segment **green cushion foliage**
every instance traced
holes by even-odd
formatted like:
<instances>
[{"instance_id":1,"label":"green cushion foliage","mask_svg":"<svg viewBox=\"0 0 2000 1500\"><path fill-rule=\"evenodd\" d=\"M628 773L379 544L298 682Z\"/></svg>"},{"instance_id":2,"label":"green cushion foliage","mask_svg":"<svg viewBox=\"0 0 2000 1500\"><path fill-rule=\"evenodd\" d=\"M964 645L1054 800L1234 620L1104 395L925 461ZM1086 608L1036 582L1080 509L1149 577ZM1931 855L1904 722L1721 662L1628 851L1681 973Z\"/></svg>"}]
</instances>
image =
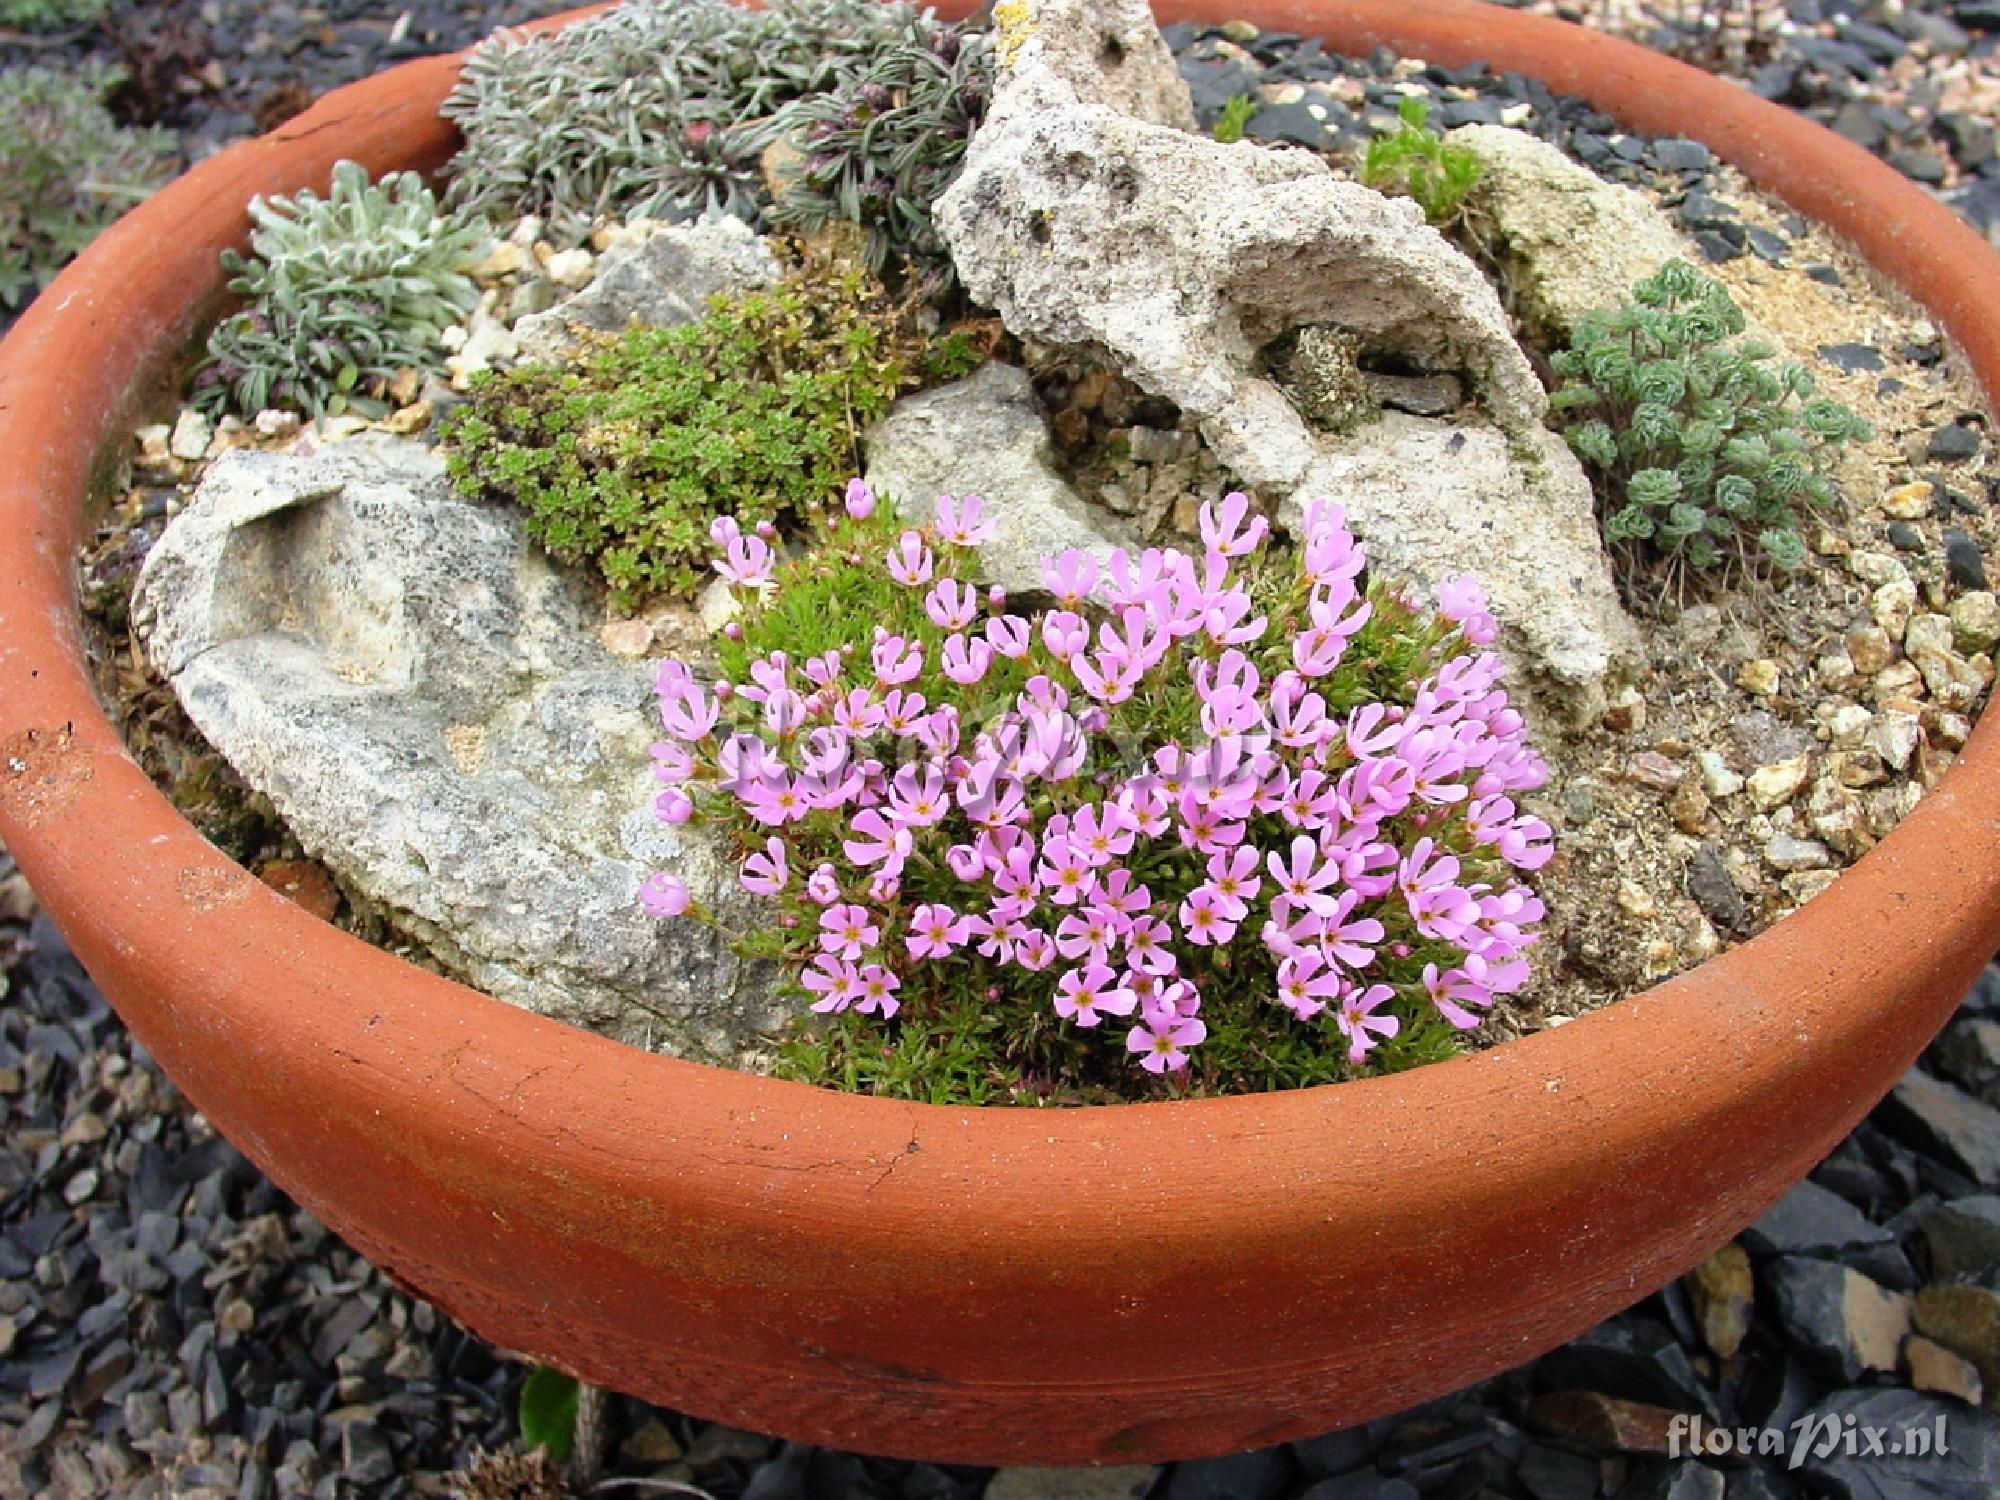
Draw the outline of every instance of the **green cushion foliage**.
<instances>
[{"instance_id":1,"label":"green cushion foliage","mask_svg":"<svg viewBox=\"0 0 2000 1500\"><path fill-rule=\"evenodd\" d=\"M31 67L0 71L0 236L0 305L18 307L122 213L165 183L177 162L177 146L171 131L122 129L103 106L104 97L123 79L117 70L90 62L66 71Z\"/></svg>"},{"instance_id":2,"label":"green cushion foliage","mask_svg":"<svg viewBox=\"0 0 2000 1500\"><path fill-rule=\"evenodd\" d=\"M806 515L857 471L859 435L905 390L964 374L977 360L961 337L919 334L907 309L889 303L878 282L853 260L819 254L772 288L718 299L705 319L678 327L638 329L601 341L582 362L564 367L530 365L474 378L470 400L445 425L450 473L468 497L515 502L526 511L529 533L559 560L593 564L625 605L655 594L690 595L710 576L708 525L716 514L743 511L785 519Z\"/></svg>"},{"instance_id":3,"label":"green cushion foliage","mask_svg":"<svg viewBox=\"0 0 2000 1500\"><path fill-rule=\"evenodd\" d=\"M932 966L904 988L893 1026L858 1012L800 1018L783 1033L775 1071L782 1077L827 1087L939 1104L1100 1104L1132 1098L1133 1070L1118 1049L1058 1018L1043 995L1024 991L1019 971L1005 971L968 949L954 962ZM750 662L782 649L795 661L838 650L866 661L877 629L930 644L925 670L903 686L931 704L956 704L966 725L992 725L1015 699L1030 666L1002 659L974 689L951 682L937 666L941 634L924 613L925 591L895 583L882 560L906 525L894 504L883 504L868 521L821 527L777 569L776 587L757 595L739 589L741 635L716 643L720 679L747 682ZM1356 1065L1328 1015L1317 1025L1273 1025L1274 967L1261 946L1241 941L1187 955L1181 973L1199 984L1209 1039L1193 1051L1176 1090L1207 1095L1309 1087L1439 1062L1465 1050L1459 1034L1428 1007L1401 1014L1403 1029ZM1450 643L1450 623L1411 604L1400 581L1377 575L1366 589L1373 610L1333 672L1313 682L1334 717L1370 701L1407 707L1440 660L1471 649ZM1200 741L1200 696L1190 674L1162 673L1134 697L1114 706L1102 743L1131 755L1174 738ZM1295 554L1276 547L1236 566L1260 613L1280 622L1303 619L1306 599ZM1451 962L1446 946L1400 927L1401 957L1384 946L1369 977L1419 992L1424 964ZM1163 843L1121 859L1121 867L1159 891L1197 878L1202 855ZM902 874L905 903L960 902L966 887L944 869L915 860ZM736 945L744 956L796 961L800 934L774 926L751 930ZM825 849L806 842L828 831L823 818L789 828L785 837L796 868L841 858L837 838ZM1266 681L1292 665L1289 630L1276 629L1244 649ZM1453 843L1471 879L1504 890L1508 872L1489 850Z\"/></svg>"},{"instance_id":4,"label":"green cushion foliage","mask_svg":"<svg viewBox=\"0 0 2000 1500\"><path fill-rule=\"evenodd\" d=\"M1563 431L1571 448L1591 471L1597 485L1604 535L1631 561L1660 560L1699 571L1760 558L1786 572L1804 567L1807 551L1795 527L1801 510L1829 503L1835 492L1826 469L1842 445L1868 437L1867 425L1847 407L1816 395L1813 375L1796 364L1778 362L1770 346L1741 338L1746 321L1725 287L1678 259L1635 287L1630 303L1590 313L1552 364L1561 381L1551 405L1575 418Z\"/></svg>"},{"instance_id":5,"label":"green cushion foliage","mask_svg":"<svg viewBox=\"0 0 2000 1500\"><path fill-rule=\"evenodd\" d=\"M226 251L223 264L234 274L230 289L246 299L244 308L217 324L208 341L209 360L196 379L195 401L209 411L233 408L247 417L274 405L317 417L349 409L373 415L386 411L381 390L404 369L436 366L441 335L477 303L478 289L466 272L487 239L483 227L441 217L433 195L414 172L393 174L374 185L358 163L337 164L327 199L305 190L292 198L254 199L248 210L255 225L249 257Z\"/></svg>"}]
</instances>

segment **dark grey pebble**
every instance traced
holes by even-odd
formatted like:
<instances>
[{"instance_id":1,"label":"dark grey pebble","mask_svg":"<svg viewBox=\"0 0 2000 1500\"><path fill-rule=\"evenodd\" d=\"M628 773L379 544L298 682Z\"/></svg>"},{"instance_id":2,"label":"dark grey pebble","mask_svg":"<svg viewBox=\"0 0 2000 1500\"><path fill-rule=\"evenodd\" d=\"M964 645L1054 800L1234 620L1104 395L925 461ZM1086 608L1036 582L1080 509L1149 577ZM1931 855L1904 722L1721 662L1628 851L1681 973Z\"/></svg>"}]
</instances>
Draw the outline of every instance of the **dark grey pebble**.
<instances>
[{"instance_id":1,"label":"dark grey pebble","mask_svg":"<svg viewBox=\"0 0 2000 1500\"><path fill-rule=\"evenodd\" d=\"M1947 528L1944 534L1945 559L1947 575L1952 582L1964 589L1982 591L1988 588L1987 576L1981 551L1978 544L1969 534L1957 528Z\"/></svg>"},{"instance_id":2,"label":"dark grey pebble","mask_svg":"<svg viewBox=\"0 0 2000 1500\"><path fill-rule=\"evenodd\" d=\"M1297 1472L1291 1456L1283 1447L1261 1449L1226 1457L1175 1464L1160 1494L1164 1500L1277 1500L1294 1486Z\"/></svg>"},{"instance_id":3,"label":"dark grey pebble","mask_svg":"<svg viewBox=\"0 0 2000 1500\"><path fill-rule=\"evenodd\" d=\"M1891 1243L1891 1236L1846 1199L1809 1179L1792 1190L1739 1236L1746 1247L1757 1255L1811 1255L1855 1247Z\"/></svg>"},{"instance_id":4,"label":"dark grey pebble","mask_svg":"<svg viewBox=\"0 0 2000 1500\"><path fill-rule=\"evenodd\" d=\"M1979 432L1964 423L1952 423L1935 429L1928 440L1927 453L1932 461L1953 462L1963 461L1975 457L1981 449L1982 441Z\"/></svg>"},{"instance_id":5,"label":"dark grey pebble","mask_svg":"<svg viewBox=\"0 0 2000 1500\"><path fill-rule=\"evenodd\" d=\"M1851 342L1820 346L1817 352L1820 357L1844 372L1852 373L1881 371L1885 366L1883 356L1879 350L1867 344Z\"/></svg>"},{"instance_id":6,"label":"dark grey pebble","mask_svg":"<svg viewBox=\"0 0 2000 1500\"><path fill-rule=\"evenodd\" d=\"M1781 266L1788 263L1790 248L1788 241L1780 234L1760 226L1751 225L1744 228L1749 249L1760 258L1773 265Z\"/></svg>"},{"instance_id":7,"label":"dark grey pebble","mask_svg":"<svg viewBox=\"0 0 2000 1500\"><path fill-rule=\"evenodd\" d=\"M1677 172L1705 172L1713 166L1714 158L1708 147L1700 142L1679 138L1669 138L1654 141L1650 154L1653 164L1666 171Z\"/></svg>"}]
</instances>

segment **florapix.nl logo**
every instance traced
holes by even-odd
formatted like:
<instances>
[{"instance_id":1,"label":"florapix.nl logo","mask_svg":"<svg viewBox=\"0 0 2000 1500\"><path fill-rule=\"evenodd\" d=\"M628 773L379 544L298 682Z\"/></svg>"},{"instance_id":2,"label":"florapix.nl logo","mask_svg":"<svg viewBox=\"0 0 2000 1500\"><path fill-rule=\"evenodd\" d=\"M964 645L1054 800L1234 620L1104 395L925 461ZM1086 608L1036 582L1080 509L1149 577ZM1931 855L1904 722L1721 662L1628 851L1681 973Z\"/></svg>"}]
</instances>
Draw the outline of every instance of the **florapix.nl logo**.
<instances>
[{"instance_id":1,"label":"florapix.nl logo","mask_svg":"<svg viewBox=\"0 0 2000 1500\"><path fill-rule=\"evenodd\" d=\"M1734 1427L1708 1423L1698 1415L1678 1413L1668 1427L1669 1458L1719 1458L1760 1456L1782 1460L1788 1469L1799 1469L1810 1459L1822 1460L1835 1457L1934 1457L1949 1454L1947 1420L1941 1413L1926 1423L1898 1426L1865 1425L1851 1414L1827 1413L1804 1415L1785 1426Z\"/></svg>"}]
</instances>

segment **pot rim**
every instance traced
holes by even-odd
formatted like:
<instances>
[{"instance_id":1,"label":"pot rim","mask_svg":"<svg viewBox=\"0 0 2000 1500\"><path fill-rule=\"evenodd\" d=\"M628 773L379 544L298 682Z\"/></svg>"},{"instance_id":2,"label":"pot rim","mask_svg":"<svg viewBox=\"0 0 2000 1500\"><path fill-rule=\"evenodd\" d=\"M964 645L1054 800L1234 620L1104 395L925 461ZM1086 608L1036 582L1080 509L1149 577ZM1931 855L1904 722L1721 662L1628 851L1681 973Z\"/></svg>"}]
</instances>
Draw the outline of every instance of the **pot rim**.
<instances>
[{"instance_id":1,"label":"pot rim","mask_svg":"<svg viewBox=\"0 0 2000 1500\"><path fill-rule=\"evenodd\" d=\"M205 843L138 769L98 706L83 659L73 569L91 474L150 382L167 372L221 289L216 249L244 237L248 197L322 185L338 157L382 170L441 165L455 137L435 113L460 58L411 62L329 95L289 125L202 163L120 221L39 297L0 350L0 836L132 1030L244 1153L378 1264L495 1341L680 1408L844 1447L980 1462L1132 1461L1230 1451L1388 1412L1532 1356L1679 1274L1761 1212L1840 1139L1916 1058L2000 940L2000 730L1982 720L1957 764L1883 842L1804 909L1694 971L1561 1027L1409 1073L1281 1094L1051 1110L939 1107L834 1092L640 1052L513 1008L409 965L307 915ZM2000 391L2000 256L1926 193L1856 146L1731 84L1624 41L1472 0L1165 0L1159 22L1221 16L1454 65L1477 59L1537 76L1649 133L1693 135L1798 209L1843 234L1950 332L1992 402Z\"/></svg>"}]
</instances>

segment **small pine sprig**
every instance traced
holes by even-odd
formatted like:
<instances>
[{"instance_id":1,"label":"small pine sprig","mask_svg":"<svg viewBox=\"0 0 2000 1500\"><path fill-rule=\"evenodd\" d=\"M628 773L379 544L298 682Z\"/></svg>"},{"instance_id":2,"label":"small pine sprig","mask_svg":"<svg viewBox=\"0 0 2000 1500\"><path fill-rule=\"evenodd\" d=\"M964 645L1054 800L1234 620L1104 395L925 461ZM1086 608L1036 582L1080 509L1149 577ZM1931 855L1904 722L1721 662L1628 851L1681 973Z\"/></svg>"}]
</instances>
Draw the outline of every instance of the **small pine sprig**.
<instances>
[{"instance_id":1,"label":"small pine sprig","mask_svg":"<svg viewBox=\"0 0 2000 1500\"><path fill-rule=\"evenodd\" d=\"M862 226L869 265L880 275L893 258L909 268L925 291L942 295L956 280L952 262L937 233L930 207L954 179L990 96L996 63L988 35L937 22L927 14L911 18L906 34L873 54L842 60L830 88L783 106L772 119L767 134L801 155L799 172L770 208L769 222L811 233L837 220Z\"/></svg>"},{"instance_id":2,"label":"small pine sprig","mask_svg":"<svg viewBox=\"0 0 2000 1500\"><path fill-rule=\"evenodd\" d=\"M1570 447L1591 470L1598 490L1603 533L1634 564L1650 559L1702 573L1727 563L1749 565L1760 559L1786 573L1805 567L1808 553L1796 527L1801 511L1830 503L1836 493L1827 469L1843 445L1869 437L1868 424L1842 404L1816 395L1813 375L1760 341L1742 339L1746 320L1724 286L1676 259L1636 286L1630 303L1589 313L1552 364L1562 383L1551 397L1552 408L1579 417L1563 429Z\"/></svg>"},{"instance_id":3,"label":"small pine sprig","mask_svg":"<svg viewBox=\"0 0 2000 1500\"><path fill-rule=\"evenodd\" d=\"M1440 134L1428 126L1428 105L1421 99L1405 98L1398 107L1398 124L1394 129L1379 131L1366 145L1361 166L1361 182L1378 192L1411 198L1420 206L1431 226L1447 230L1461 218L1466 198L1482 176L1483 168L1475 155L1464 147L1448 144Z\"/></svg>"},{"instance_id":4,"label":"small pine sprig","mask_svg":"<svg viewBox=\"0 0 2000 1500\"><path fill-rule=\"evenodd\" d=\"M973 583L992 524L979 497L941 497L929 527L906 527L859 481L790 561L779 557L776 527L717 519L718 570L740 600L712 687L679 660L660 667L659 817L715 824L737 844L742 887L769 902L773 920L732 938L743 954L775 961L821 1024L796 1037L788 1058L797 1076L945 1102L1144 1096L1181 1085L1216 1091L1301 1086L1434 1059L1525 977L1542 905L1516 876L1551 857L1550 828L1512 800L1547 776L1503 690L1482 595L1467 579L1446 583L1434 612L1366 573L1366 555L1335 505L1310 505L1298 549L1276 554L1242 494L1201 508L1202 555L1062 552L1043 563L1052 609L1024 615ZM647 880L640 899L654 915L712 921L670 871Z\"/></svg>"},{"instance_id":5,"label":"small pine sprig","mask_svg":"<svg viewBox=\"0 0 2000 1500\"><path fill-rule=\"evenodd\" d=\"M205 411L232 408L247 417L273 405L318 417L351 409L364 414L383 413L382 389L404 369L435 367L442 334L478 303L478 288L467 272L487 238L483 226L442 216L432 193L415 172L395 173L374 184L360 164L343 160L334 167L330 194L253 199L251 254L223 253L231 288L247 305L218 324L208 339L208 361L195 377L194 400Z\"/></svg>"}]
</instances>

